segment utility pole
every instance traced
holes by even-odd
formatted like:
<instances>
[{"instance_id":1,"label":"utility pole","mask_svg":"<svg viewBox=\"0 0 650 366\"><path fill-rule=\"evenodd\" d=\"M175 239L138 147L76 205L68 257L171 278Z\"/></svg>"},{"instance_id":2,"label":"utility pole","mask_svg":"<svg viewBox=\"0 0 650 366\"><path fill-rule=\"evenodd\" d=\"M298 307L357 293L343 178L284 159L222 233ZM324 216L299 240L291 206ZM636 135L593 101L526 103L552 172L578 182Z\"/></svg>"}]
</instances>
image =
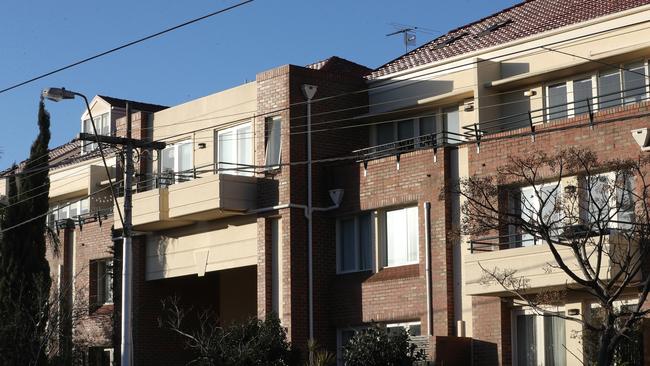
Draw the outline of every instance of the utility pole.
<instances>
[{"instance_id":1,"label":"utility pole","mask_svg":"<svg viewBox=\"0 0 650 366\"><path fill-rule=\"evenodd\" d=\"M124 197L124 218L123 233L122 262L122 277L121 320L121 366L129 366L132 362L132 328L131 324L132 316L132 211L132 179L134 172L133 157L132 128L132 117L129 103L126 101L126 137L127 141L125 148Z\"/></svg>"},{"instance_id":2,"label":"utility pole","mask_svg":"<svg viewBox=\"0 0 650 366\"><path fill-rule=\"evenodd\" d=\"M127 101L126 108L126 137L95 135L84 133L79 134L79 139L83 141L89 141L114 145L123 146L125 151L124 192L124 211L122 235L123 246L122 253L121 330L121 366L131 366L133 354L132 339L132 312L133 308L132 289L132 239L133 235L132 226L132 185L134 173L133 154L134 148L162 150L167 145L163 142L151 142L132 138L132 120L130 107Z\"/></svg>"}]
</instances>

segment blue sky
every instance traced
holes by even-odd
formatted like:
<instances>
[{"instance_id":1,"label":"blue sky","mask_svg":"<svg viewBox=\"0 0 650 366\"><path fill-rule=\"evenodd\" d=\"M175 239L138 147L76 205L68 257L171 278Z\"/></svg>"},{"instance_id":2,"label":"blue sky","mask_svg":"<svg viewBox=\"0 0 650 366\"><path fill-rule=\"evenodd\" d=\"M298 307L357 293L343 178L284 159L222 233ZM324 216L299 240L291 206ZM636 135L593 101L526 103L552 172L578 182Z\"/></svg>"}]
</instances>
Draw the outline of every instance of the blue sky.
<instances>
[{"instance_id":1,"label":"blue sky","mask_svg":"<svg viewBox=\"0 0 650 366\"><path fill-rule=\"evenodd\" d=\"M252 80L257 73L283 64L303 65L335 55L374 68L402 54L404 50L401 38L384 36L395 30L391 22L427 28L428 33L417 33L417 46L437 36L431 30L445 32L519 2L514 0L404 0L396 1L374 0L257 0L250 4L160 37L35 82L0 95L0 124L4 132L0 136L0 168L6 168L13 162L25 159L36 133L36 117L40 90L49 86L63 86L90 96L99 94L171 106ZM25 0L5 2L0 17L0 89L121 44L233 4L238 1L207 0L162 1L158 0L62 1ZM52 146L63 144L78 134L83 106L81 100L46 104L52 116Z\"/></svg>"}]
</instances>

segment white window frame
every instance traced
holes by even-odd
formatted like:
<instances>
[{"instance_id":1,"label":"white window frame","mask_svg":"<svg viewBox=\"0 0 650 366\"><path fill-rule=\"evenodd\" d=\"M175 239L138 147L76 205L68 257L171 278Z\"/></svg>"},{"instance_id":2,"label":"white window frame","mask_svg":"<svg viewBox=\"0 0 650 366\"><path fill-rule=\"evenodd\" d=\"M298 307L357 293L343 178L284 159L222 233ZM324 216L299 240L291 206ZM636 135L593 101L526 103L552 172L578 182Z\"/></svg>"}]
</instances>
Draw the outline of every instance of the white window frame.
<instances>
[{"instance_id":1,"label":"white window frame","mask_svg":"<svg viewBox=\"0 0 650 366\"><path fill-rule=\"evenodd\" d=\"M596 112L600 109L599 82L601 76L614 72L618 72L621 87L620 100L620 106L624 106L636 103L634 102L625 103L624 98L625 89L624 70L635 66L643 66L645 73L645 96L642 101L650 100L650 68L648 59L637 60L625 63L617 64L618 69L608 69L584 74L584 73L561 79L557 79L550 82L544 83L544 121L548 122L559 118L550 119L550 97L549 88L566 82L567 100L567 118L572 118L576 116L575 109L574 86L574 82L587 79L591 79L592 96L590 102L591 110L592 114Z\"/></svg>"},{"instance_id":2,"label":"white window frame","mask_svg":"<svg viewBox=\"0 0 650 366\"><path fill-rule=\"evenodd\" d=\"M215 154L216 158L215 165L217 169L221 169L221 158L219 154L221 147L219 141L222 134L230 133L233 132L235 137L235 150L236 164L254 165L254 152L253 125L251 122L247 122L225 129L216 131L216 149ZM244 136L243 139L250 139L250 162L240 162L239 149L240 139L238 136L238 131L246 128L250 128L251 136ZM253 171L248 169L242 170L241 166L230 164L225 164L224 168L228 169L233 168L240 168L236 170L225 170L224 174L251 176L253 175Z\"/></svg>"},{"instance_id":3,"label":"white window frame","mask_svg":"<svg viewBox=\"0 0 650 366\"><path fill-rule=\"evenodd\" d=\"M527 189L532 189L538 191L547 187L554 187L558 182L551 182L549 183L544 183L533 186L526 186L518 187L520 198L519 202L513 202L513 204L517 204L520 206L518 210L519 210L520 214L523 214L521 205L522 201L523 191ZM510 249L518 248L533 247L542 244L546 244L543 240L534 238L530 238L533 240L531 245L524 245L524 236L531 235L523 232L517 235L521 235L521 241L520 246L515 246L511 244ZM561 181L556 190L556 200L562 200L563 198L562 193L563 185ZM541 205L541 201L538 196L534 198L536 198L535 202L530 202L532 209L538 211ZM517 234L514 232L510 232L510 235L516 237ZM541 243L537 244L538 239ZM508 208L512 210L514 207Z\"/></svg>"},{"instance_id":4,"label":"white window frame","mask_svg":"<svg viewBox=\"0 0 650 366\"><path fill-rule=\"evenodd\" d=\"M616 177L616 172L606 172L592 175L592 177L601 177L603 176L607 178L609 182L614 182L614 188L618 190L618 184L614 180ZM619 217L620 211L614 216L609 219L609 229L620 229L622 225L626 225L618 222L620 218ZM610 198L608 204L610 208L610 214L607 216L610 216L612 211L617 211L618 198L618 194L616 191ZM634 176L630 176L629 179L632 179L632 191L635 187ZM591 213L587 213L583 216L585 220L591 218ZM587 197L588 202L587 203L589 210L591 205L591 200ZM581 184L587 184L586 177L582 177L583 181Z\"/></svg>"},{"instance_id":5,"label":"white window frame","mask_svg":"<svg viewBox=\"0 0 650 366\"><path fill-rule=\"evenodd\" d=\"M401 328L405 329L409 337L417 337L422 335L422 331L421 322L419 321L413 321L411 322L391 323L384 325L386 326L388 332L388 328ZM412 326L419 326L420 328L420 334L418 335L412 335L409 333Z\"/></svg>"},{"instance_id":6,"label":"white window frame","mask_svg":"<svg viewBox=\"0 0 650 366\"><path fill-rule=\"evenodd\" d=\"M536 339L537 363L538 366L544 366L546 362L545 359L545 342L544 321L545 317L538 312L530 308L522 307L524 308L514 308L511 312L511 336L513 341L511 342L512 354L512 366L518 366L518 346L517 342L519 338L517 336L517 315L535 315L535 324L536 330L535 335ZM546 310L558 313L565 313L565 308L561 306L546 309ZM565 342L566 340L566 319L565 321ZM565 349L565 358L569 357ZM538 356L542 356L540 361Z\"/></svg>"},{"instance_id":7,"label":"white window frame","mask_svg":"<svg viewBox=\"0 0 650 366\"><path fill-rule=\"evenodd\" d=\"M434 108L433 113L415 117L401 119L382 123L373 124L370 133L370 146L379 146L378 125L388 124L392 124L393 135L392 142L397 142L399 137L398 130L398 126L400 122L411 120L413 124L414 137L422 136L420 129L421 121L425 118L434 117L435 125L434 133L437 134L448 130L448 126L446 124L445 114L452 109L456 109L459 114L459 130L462 130L460 126L460 118L461 108L459 104L453 104ZM438 136L438 142L442 142L447 141L447 136Z\"/></svg>"},{"instance_id":8,"label":"white window frame","mask_svg":"<svg viewBox=\"0 0 650 366\"><path fill-rule=\"evenodd\" d=\"M60 210L65 210L69 219L74 219L79 216L86 214L90 212L90 197L85 197L74 201L50 205L49 211L46 217L46 225L53 225L53 221L58 221L60 218ZM76 206L77 210L77 215L70 217L69 213L72 206ZM84 211L84 202L88 202L88 206Z\"/></svg>"},{"instance_id":9,"label":"white window frame","mask_svg":"<svg viewBox=\"0 0 650 366\"><path fill-rule=\"evenodd\" d=\"M112 136L114 132L112 121L112 117L110 112L106 112L93 117L98 134L99 135L108 136ZM96 142L86 141L81 141L81 149L82 155L93 151L98 148ZM89 134L94 135L94 132L91 126L90 130L86 130L86 121L90 122L90 118L81 121L81 131ZM108 123L108 134L105 134L103 130L106 126Z\"/></svg>"},{"instance_id":10,"label":"white window frame","mask_svg":"<svg viewBox=\"0 0 650 366\"><path fill-rule=\"evenodd\" d=\"M418 205L408 205L406 206L387 208L382 209L379 216L381 221L380 226L381 233L378 245L380 249L381 257L381 268L389 268L398 267L416 264L420 262L421 255L420 254L420 235L421 233L419 221L420 210ZM389 265L388 262L388 226L387 213L391 211L407 210L410 209L416 209L416 230L417 236L416 240L417 250L416 249L417 258L412 261L407 261L402 263ZM408 252L408 243L406 243L407 249Z\"/></svg>"},{"instance_id":11,"label":"white window frame","mask_svg":"<svg viewBox=\"0 0 650 366\"><path fill-rule=\"evenodd\" d=\"M166 174L162 170L163 159L164 155L164 151L168 149L174 149L174 164L172 184L175 184L186 181L193 179L190 177L181 177L176 173L179 173L179 165L180 161L179 156L179 147L183 145L188 144L192 147L190 150L190 165L194 167L194 152L193 143L192 139L187 139L176 142L172 145L168 146L163 150L161 151L161 155L159 161L159 165L158 169L159 175Z\"/></svg>"},{"instance_id":12,"label":"white window frame","mask_svg":"<svg viewBox=\"0 0 650 366\"><path fill-rule=\"evenodd\" d=\"M373 271L375 267L374 258L375 260L376 243L377 241L375 235L375 221L372 212L366 212L353 216L336 219L336 254L337 274L341 274L361 272ZM354 247L355 263L357 263L357 268L348 270L343 270L342 267L341 256L342 258L341 247L341 221L349 220L350 219L354 219L354 236L355 240ZM369 215L370 233L370 255L371 253L370 261L368 268L360 269L361 258L359 258L361 252L360 233L360 223L359 216L363 215Z\"/></svg>"}]
</instances>

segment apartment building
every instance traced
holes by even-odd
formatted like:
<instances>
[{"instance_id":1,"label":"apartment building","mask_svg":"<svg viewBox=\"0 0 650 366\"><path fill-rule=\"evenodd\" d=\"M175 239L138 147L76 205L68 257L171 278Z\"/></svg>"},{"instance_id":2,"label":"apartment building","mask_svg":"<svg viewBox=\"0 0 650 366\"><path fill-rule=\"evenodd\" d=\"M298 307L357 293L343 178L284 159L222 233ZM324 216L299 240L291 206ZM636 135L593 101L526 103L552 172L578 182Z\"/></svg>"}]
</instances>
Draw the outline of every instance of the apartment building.
<instances>
[{"instance_id":1,"label":"apartment building","mask_svg":"<svg viewBox=\"0 0 650 366\"><path fill-rule=\"evenodd\" d=\"M585 361L580 335L583 330L579 323L538 316L499 285L484 285L482 267L512 270L529 279L532 293L565 286L572 281L560 271L545 271L544 266L555 261L544 243L504 236L455 239L448 229L459 226L459 198L444 195L444 205L433 198L447 179L491 176L512 157L539 151L551 153L568 146L592 148L600 158L637 158L643 153L630 131L650 126L647 114L648 82L648 26L650 8L647 1L577 1L529 0L450 32L378 68L369 75L370 112L366 118L372 122L369 148L358 151L360 163L349 170L358 174L361 206L355 218L355 227L369 226L359 222L364 215L379 216L375 222L383 229L367 247L387 257L374 259L388 268L376 270L361 285L362 321L377 320L383 314L370 304L375 297L364 291L375 278L392 269L391 254L399 247L403 272L412 257L418 264L411 276L413 283L409 293L420 292L412 302L395 291L380 299L401 300L401 305L384 322L419 322L421 331L431 336L433 352L441 350L435 344L437 335L464 335L473 339L473 364L478 365L582 365ZM569 296L557 311L577 317L589 317L594 308L588 299L579 295ZM422 233L412 245L394 242L391 231L402 232L413 224L413 234ZM633 365L650 361L645 347L639 345L626 356ZM620 306L635 304L639 290L630 287ZM429 193L412 194L418 184L431 184ZM430 256L430 283L416 276L429 275L423 260ZM408 305L420 304L418 309L407 315ZM425 286L430 286L432 298L425 297ZM348 245L347 233L340 232L339 237ZM531 187L520 187L522 195ZM349 225L343 217L339 225ZM391 168L390 174L378 169Z\"/></svg>"},{"instance_id":2,"label":"apartment building","mask_svg":"<svg viewBox=\"0 0 650 366\"><path fill-rule=\"evenodd\" d=\"M501 288L482 284L480 264L514 270L530 278L533 293L565 285L568 278L559 272L549 274L542 268L553 259L543 243L520 239L459 237L454 234L462 220L459 197L441 193L447 184L464 177L491 175L512 156L537 150L552 152L567 146L590 147L601 157L635 158L643 153L629 131L648 126L648 75L650 4L649 0L530 0L456 29L374 70L335 57L303 67L289 64L259 73L254 81L170 108L140 106L133 119L136 136L168 143L163 151L141 151L133 201L134 242L133 329L135 364L178 365L189 360L181 339L158 326L162 300L176 296L183 305L214 310L223 325L249 317L277 313L293 345L305 351L310 335L336 354L355 331L376 322L390 328L404 327L433 360L443 364L506 365L583 365L580 327L566 320L549 324ZM114 286L111 306L105 276L111 255L110 225L119 231L122 223L110 217L111 205L81 199L106 187L107 180L92 147L73 143L54 151L75 151L81 160L53 172L88 172L89 182L60 177L62 193L51 193L54 219L66 239L52 276L65 284L78 271L88 280L89 318L119 313L119 283ZM587 317L592 307L585 297L574 296L556 310ZM119 334L104 333L92 346L92 356L119 342ZM93 107L120 111L119 100L98 96ZM650 362L649 346L630 351L632 363ZM105 132L120 133L125 119L110 114ZM312 187L308 183L308 118L312 127ZM307 209L310 187L313 198L311 260ZM637 293L630 289L623 305L634 303ZM73 248L69 260L65 248Z\"/></svg>"}]
</instances>

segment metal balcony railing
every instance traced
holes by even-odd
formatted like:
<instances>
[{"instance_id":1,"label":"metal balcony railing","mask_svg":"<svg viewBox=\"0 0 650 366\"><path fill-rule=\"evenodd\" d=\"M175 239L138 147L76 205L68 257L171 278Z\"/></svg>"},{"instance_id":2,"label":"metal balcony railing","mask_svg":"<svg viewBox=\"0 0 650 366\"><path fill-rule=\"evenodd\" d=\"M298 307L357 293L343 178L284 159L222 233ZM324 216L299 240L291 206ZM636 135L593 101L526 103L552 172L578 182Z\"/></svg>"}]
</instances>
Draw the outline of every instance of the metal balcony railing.
<instances>
[{"instance_id":1,"label":"metal balcony railing","mask_svg":"<svg viewBox=\"0 0 650 366\"><path fill-rule=\"evenodd\" d=\"M586 116L591 126L594 122L594 114L599 111L615 107L631 105L650 100L650 95L647 91L648 84L640 87L630 88L616 92L598 95L588 99L574 101L552 107L554 108L545 107L505 116L486 121L482 121L469 126L463 126L465 140L480 143L482 138L493 134L524 128L528 128L533 136L535 135L535 126L550 121L573 117ZM602 105L596 109L593 100L597 100ZM520 102L527 102L525 98Z\"/></svg>"},{"instance_id":2,"label":"metal balcony railing","mask_svg":"<svg viewBox=\"0 0 650 366\"><path fill-rule=\"evenodd\" d=\"M353 151L352 153L356 156L356 161L365 161L372 160L418 150L443 147L445 146L456 145L465 141L466 135L447 131L443 131L436 133L423 135L396 141Z\"/></svg>"}]
</instances>

